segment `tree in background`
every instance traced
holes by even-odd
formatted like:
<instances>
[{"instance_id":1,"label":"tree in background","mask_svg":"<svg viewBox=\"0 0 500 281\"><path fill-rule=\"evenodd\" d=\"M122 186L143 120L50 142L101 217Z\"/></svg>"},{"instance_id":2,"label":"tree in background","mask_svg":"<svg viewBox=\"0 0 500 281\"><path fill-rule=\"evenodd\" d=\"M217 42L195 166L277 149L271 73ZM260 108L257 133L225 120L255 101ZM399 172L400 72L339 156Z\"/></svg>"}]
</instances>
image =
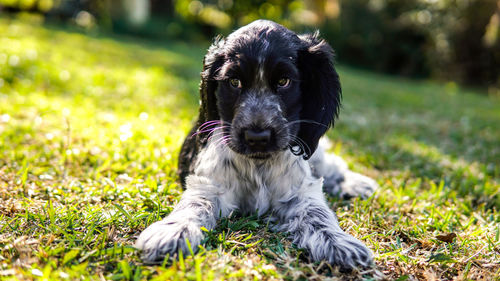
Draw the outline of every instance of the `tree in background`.
<instances>
[{"instance_id":1,"label":"tree in background","mask_svg":"<svg viewBox=\"0 0 500 281\"><path fill-rule=\"evenodd\" d=\"M430 76L464 83L491 87L491 91L500 95L500 0L285 0L167 0L10 0L0 0L0 9L40 11L50 18L68 18L82 26L91 25L96 21L99 28L145 36L180 38L184 40L208 40L218 33L226 34L237 27L260 18L271 19L299 32L309 31L319 28L336 50L340 61L378 71L409 76L426 77Z\"/></svg>"},{"instance_id":2,"label":"tree in background","mask_svg":"<svg viewBox=\"0 0 500 281\"><path fill-rule=\"evenodd\" d=\"M429 58L438 76L456 80L469 84L500 85L500 51L499 28L500 0L471 0L467 1L449 0L440 0L430 5L427 10L431 19L428 25L433 44L429 51Z\"/></svg>"}]
</instances>

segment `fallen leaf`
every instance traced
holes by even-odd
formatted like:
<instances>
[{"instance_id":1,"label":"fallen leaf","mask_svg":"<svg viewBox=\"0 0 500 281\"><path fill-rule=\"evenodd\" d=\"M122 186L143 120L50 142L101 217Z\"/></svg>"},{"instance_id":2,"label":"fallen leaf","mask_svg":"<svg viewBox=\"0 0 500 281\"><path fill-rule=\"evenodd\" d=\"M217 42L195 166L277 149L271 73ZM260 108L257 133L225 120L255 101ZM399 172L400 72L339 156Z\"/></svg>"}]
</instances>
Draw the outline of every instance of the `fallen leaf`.
<instances>
[{"instance_id":1,"label":"fallen leaf","mask_svg":"<svg viewBox=\"0 0 500 281\"><path fill-rule=\"evenodd\" d=\"M454 238L458 236L457 235L456 233L447 233L449 234L440 235L436 236L436 239L440 240L440 241L448 243L452 243Z\"/></svg>"}]
</instances>

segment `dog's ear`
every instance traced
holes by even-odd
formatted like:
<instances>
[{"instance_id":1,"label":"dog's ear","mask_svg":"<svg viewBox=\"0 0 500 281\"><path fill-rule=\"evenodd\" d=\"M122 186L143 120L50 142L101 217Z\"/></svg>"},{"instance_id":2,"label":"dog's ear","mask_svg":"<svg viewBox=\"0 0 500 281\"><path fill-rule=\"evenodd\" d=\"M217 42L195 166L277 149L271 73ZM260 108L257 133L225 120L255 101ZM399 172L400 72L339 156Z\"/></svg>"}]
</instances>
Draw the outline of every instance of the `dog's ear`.
<instances>
[{"instance_id":1,"label":"dog's ear","mask_svg":"<svg viewBox=\"0 0 500 281\"><path fill-rule=\"evenodd\" d=\"M216 120L220 119L217 106L216 92L217 88L217 82L215 78L216 73L223 63L222 47L224 39L221 37L217 37L209 49L203 60L203 71L201 72L200 95L200 103L199 116L197 124L198 127L208 121ZM203 141L206 141L207 134L202 133L197 136Z\"/></svg>"},{"instance_id":2,"label":"dog's ear","mask_svg":"<svg viewBox=\"0 0 500 281\"><path fill-rule=\"evenodd\" d=\"M319 32L316 33L303 35L299 36L302 42L302 47L298 54L298 64L301 75L302 107L300 118L302 120L298 134L298 138L306 144L297 145L301 148L298 154L302 154L305 160L309 159L317 148L319 140L334 123L334 119L337 117L340 106L341 96L341 88L338 75L333 65L334 52L327 42L319 37Z\"/></svg>"}]
</instances>

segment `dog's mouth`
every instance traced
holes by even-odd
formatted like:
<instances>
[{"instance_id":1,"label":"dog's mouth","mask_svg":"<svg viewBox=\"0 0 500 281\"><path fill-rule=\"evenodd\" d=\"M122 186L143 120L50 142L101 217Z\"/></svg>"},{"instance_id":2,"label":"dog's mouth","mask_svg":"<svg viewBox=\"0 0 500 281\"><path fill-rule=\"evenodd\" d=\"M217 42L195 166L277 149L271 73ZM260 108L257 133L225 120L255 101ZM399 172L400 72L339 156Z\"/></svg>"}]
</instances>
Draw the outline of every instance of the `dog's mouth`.
<instances>
[{"instance_id":1,"label":"dog's mouth","mask_svg":"<svg viewBox=\"0 0 500 281\"><path fill-rule=\"evenodd\" d=\"M245 156L252 159L263 160L270 158L272 155L271 153L267 152L254 152L256 153L245 154Z\"/></svg>"},{"instance_id":2,"label":"dog's mouth","mask_svg":"<svg viewBox=\"0 0 500 281\"><path fill-rule=\"evenodd\" d=\"M230 149L238 154L239 154L250 159L259 160L263 160L271 158L274 154L282 150L284 150L276 147L270 148L269 148L263 151L253 151L251 150L247 147L239 143L231 141L230 140L227 144L227 145Z\"/></svg>"}]
</instances>

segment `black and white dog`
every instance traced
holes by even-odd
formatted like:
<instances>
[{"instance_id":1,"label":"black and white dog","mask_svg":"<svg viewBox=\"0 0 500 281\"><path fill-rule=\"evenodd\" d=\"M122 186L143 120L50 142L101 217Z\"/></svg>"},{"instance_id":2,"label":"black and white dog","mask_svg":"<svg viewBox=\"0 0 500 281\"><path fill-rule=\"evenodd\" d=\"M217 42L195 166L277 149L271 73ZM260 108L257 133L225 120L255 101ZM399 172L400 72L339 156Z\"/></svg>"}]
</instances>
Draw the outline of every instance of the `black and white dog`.
<instances>
[{"instance_id":1,"label":"black and white dog","mask_svg":"<svg viewBox=\"0 0 500 281\"><path fill-rule=\"evenodd\" d=\"M205 55L200 89L201 103L198 120L182 147L179 160L180 179L185 191L174 210L164 219L151 225L142 232L135 245L142 251L144 261L153 262L164 259L166 254L175 255L179 250L189 254L188 244L195 250L205 236L200 228L213 229L218 219L229 215L233 212L267 214L275 230L286 232L298 247L307 249L314 261L324 260L344 268L365 267L372 263L372 252L358 240L342 231L333 212L327 204L323 191L346 197L358 196L367 197L377 188L376 181L348 170L344 161L338 157L324 152L324 141L320 139L332 124L339 111L341 92L339 79L333 64L333 52L330 46L316 34L298 35L273 21L259 20L237 30L224 39L218 38Z\"/></svg>"}]
</instances>

